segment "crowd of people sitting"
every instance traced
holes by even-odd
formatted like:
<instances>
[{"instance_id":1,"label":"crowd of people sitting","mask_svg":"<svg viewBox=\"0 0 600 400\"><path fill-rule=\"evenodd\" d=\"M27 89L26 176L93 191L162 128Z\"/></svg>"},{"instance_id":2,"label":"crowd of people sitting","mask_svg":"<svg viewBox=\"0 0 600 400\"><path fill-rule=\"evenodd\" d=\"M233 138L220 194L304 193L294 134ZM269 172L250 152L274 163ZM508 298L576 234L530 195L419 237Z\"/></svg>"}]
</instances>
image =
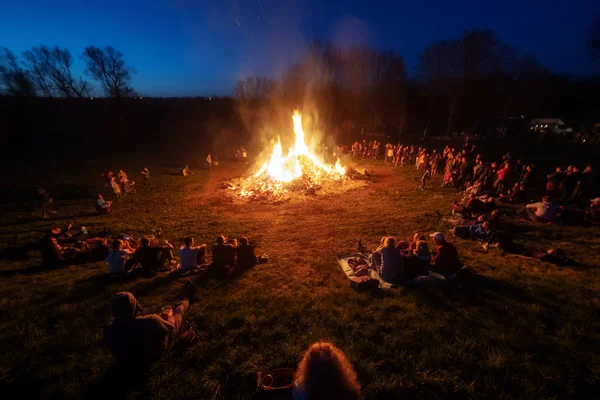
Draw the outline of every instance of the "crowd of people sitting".
<instances>
[{"instance_id":1,"label":"crowd of people sitting","mask_svg":"<svg viewBox=\"0 0 600 400\"><path fill-rule=\"evenodd\" d=\"M430 251L424 234L417 232L411 240L397 240L393 237L382 237L379 245L373 252L367 252L360 240L358 252L369 256L365 257L357 256L349 260L348 264L353 270L356 277L365 277L370 275L369 270L375 270L381 279L391 284L403 284L421 277L432 276L439 273L444 279L453 279L457 273L463 269L463 265L453 244L446 240L444 233L438 232L429 235L436 248Z\"/></svg>"},{"instance_id":2,"label":"crowd of people sitting","mask_svg":"<svg viewBox=\"0 0 600 400\"><path fill-rule=\"evenodd\" d=\"M179 263L173 252L174 246L166 240L160 241L162 230L158 229L152 234L137 239L130 235L120 234L109 243L108 235L111 230L105 228L96 234L84 226L74 230L72 221L66 228L62 229L57 227L50 229L41 241L41 254L44 267L51 268L97 261L106 260L108 267L108 274L112 277L154 276L158 271L167 271L174 276L185 276L191 274L205 274L209 277L224 278L236 272L253 268L259 261L263 263L268 261L268 256L264 255L257 257L255 253L255 243L244 236L237 240L219 236L210 248L211 262L207 264L208 248L206 244L196 245L194 237L190 236L185 238L178 252Z\"/></svg>"},{"instance_id":3,"label":"crowd of people sitting","mask_svg":"<svg viewBox=\"0 0 600 400\"><path fill-rule=\"evenodd\" d=\"M451 232L455 237L481 241L486 252L491 245L506 252L559 264L574 264L575 261L566 256L561 249L539 249L517 244L512 235L502 229L500 216L512 214L537 223L568 225L584 224L600 226L600 197L596 197L600 187L595 169L590 163L581 170L574 165L559 167L546 177L546 185L542 186L534 164L526 164L520 159L513 159L510 153L506 153L499 162L485 162L475 146L466 141L462 149L457 150L446 145L442 152L435 150L429 151L422 146L394 145L390 143L385 145L384 162L396 166L413 165L422 172L421 189L425 190L427 181L433 176L441 175L442 187L459 189L464 197L451 204L452 217L448 219L452 226ZM355 142L351 147L351 154L354 159L380 159L381 144L376 141ZM539 193L541 201L531 203L533 193ZM408 267L408 278L414 275Z\"/></svg>"},{"instance_id":4,"label":"crowd of people sitting","mask_svg":"<svg viewBox=\"0 0 600 400\"><path fill-rule=\"evenodd\" d=\"M580 170L577 166L557 167L555 171L547 176L545 187L535 187L536 165L524 163L521 159L513 159L510 153L506 153L499 162L485 162L481 154L477 154L476 146L466 142L460 151L447 145L440 153L436 150L429 151L422 146L394 145L390 143L385 144L384 161L395 166L413 165L423 173L421 180L421 189L425 189L427 181L433 176L441 175L443 187L460 189L466 195L461 202L455 202L452 206L454 212L471 217L475 215L489 214L500 205L518 204L523 205L518 213L536 222L559 222L565 224L587 223L600 225L600 197L593 196L599 192L598 175L590 163ZM369 141L355 142L351 147L351 156L356 159L380 159L381 144L377 140ZM529 204L531 193L545 191L545 195L540 202Z\"/></svg>"}]
</instances>

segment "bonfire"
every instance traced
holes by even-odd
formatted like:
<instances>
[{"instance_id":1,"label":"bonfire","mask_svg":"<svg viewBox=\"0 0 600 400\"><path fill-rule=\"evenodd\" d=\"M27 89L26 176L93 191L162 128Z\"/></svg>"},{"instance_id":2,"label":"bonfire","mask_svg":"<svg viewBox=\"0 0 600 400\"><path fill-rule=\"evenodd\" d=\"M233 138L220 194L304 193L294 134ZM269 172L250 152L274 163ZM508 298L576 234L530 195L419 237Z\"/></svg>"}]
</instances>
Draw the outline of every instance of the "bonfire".
<instances>
[{"instance_id":1,"label":"bonfire","mask_svg":"<svg viewBox=\"0 0 600 400\"><path fill-rule=\"evenodd\" d=\"M302 124L301 114L296 110L292 116L295 138L294 145L289 149L288 154L284 155L280 139L275 143L268 159L257 172L246 178L242 178L228 185L229 189L236 191L240 197L252 199L276 199L281 198L292 192L303 192L307 194L314 194L325 186L333 184L339 186L348 180L346 167L342 166L338 157L334 166L321 161L318 157L311 152L305 142L305 135Z\"/></svg>"}]
</instances>

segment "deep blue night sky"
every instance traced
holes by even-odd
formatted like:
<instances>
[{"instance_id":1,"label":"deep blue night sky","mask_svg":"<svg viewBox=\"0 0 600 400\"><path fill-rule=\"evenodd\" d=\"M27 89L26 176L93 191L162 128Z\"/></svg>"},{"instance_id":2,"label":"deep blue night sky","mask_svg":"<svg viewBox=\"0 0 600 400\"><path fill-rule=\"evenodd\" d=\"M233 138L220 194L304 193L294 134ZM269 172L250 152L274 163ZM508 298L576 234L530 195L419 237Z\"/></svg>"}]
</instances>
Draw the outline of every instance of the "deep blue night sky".
<instances>
[{"instance_id":1,"label":"deep blue night sky","mask_svg":"<svg viewBox=\"0 0 600 400\"><path fill-rule=\"evenodd\" d=\"M0 15L0 46L5 46L18 53L37 44L58 45L80 55L86 45L113 45L125 54L126 61L138 71L132 82L135 89L142 94L159 96L218 95L230 94L236 79L250 74L273 76L292 62L309 42L316 38L343 46L367 43L379 49L392 48L404 57L410 73L415 67L420 52L428 45L440 39L459 37L465 29L488 28L496 30L504 41L518 47L522 52L534 54L542 64L557 72L573 75L585 75L589 73L585 55L585 31L600 14L600 0L550 0L458 1L436 0L423 1L309 0L139 0L72 1L24 0L4 3ZM83 73L83 63L78 57L76 72Z\"/></svg>"}]
</instances>

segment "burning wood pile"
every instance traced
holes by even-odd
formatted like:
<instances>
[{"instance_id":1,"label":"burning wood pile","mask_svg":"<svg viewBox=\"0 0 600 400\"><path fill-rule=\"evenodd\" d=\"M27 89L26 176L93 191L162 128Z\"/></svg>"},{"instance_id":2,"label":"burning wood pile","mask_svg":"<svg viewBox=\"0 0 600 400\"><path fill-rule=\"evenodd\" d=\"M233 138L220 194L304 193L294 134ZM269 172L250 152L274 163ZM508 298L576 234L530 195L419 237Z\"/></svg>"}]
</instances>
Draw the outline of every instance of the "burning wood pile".
<instances>
[{"instance_id":1,"label":"burning wood pile","mask_svg":"<svg viewBox=\"0 0 600 400\"><path fill-rule=\"evenodd\" d=\"M280 200L294 193L314 195L319 191L323 193L339 192L342 187L344 191L353 186L349 181L353 179L360 179L360 174L352 169L350 175L346 168L340 164L339 158L333 166L320 161L308 148L305 142L305 135L303 130L301 116L297 110L292 117L295 136L295 144L290 149L287 155L283 154L281 143L279 138L272 151L269 160L264 163L257 173L245 178L240 178L226 184L227 188L235 192L241 197L250 200Z\"/></svg>"}]
</instances>

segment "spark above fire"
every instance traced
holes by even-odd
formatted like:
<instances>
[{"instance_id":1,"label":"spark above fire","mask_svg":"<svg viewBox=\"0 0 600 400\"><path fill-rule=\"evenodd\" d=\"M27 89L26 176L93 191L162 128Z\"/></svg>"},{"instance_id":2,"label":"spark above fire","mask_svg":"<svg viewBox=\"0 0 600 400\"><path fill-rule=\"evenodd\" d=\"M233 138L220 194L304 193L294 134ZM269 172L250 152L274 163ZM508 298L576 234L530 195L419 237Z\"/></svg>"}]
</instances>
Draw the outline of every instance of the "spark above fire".
<instances>
[{"instance_id":1,"label":"spark above fire","mask_svg":"<svg viewBox=\"0 0 600 400\"><path fill-rule=\"evenodd\" d=\"M275 144L269 158L256 173L249 177L241 180L238 185L230 187L234 190L238 190L239 196L252 198L261 197L267 198L272 197L279 197L290 191L311 190L318 190L322 185L332 182L345 181L347 169L341 165L338 158L334 166L322 162L311 152L305 142L305 136L300 113L296 110L292 117L295 136L295 142L286 155L283 154L281 143L279 137Z\"/></svg>"}]
</instances>

